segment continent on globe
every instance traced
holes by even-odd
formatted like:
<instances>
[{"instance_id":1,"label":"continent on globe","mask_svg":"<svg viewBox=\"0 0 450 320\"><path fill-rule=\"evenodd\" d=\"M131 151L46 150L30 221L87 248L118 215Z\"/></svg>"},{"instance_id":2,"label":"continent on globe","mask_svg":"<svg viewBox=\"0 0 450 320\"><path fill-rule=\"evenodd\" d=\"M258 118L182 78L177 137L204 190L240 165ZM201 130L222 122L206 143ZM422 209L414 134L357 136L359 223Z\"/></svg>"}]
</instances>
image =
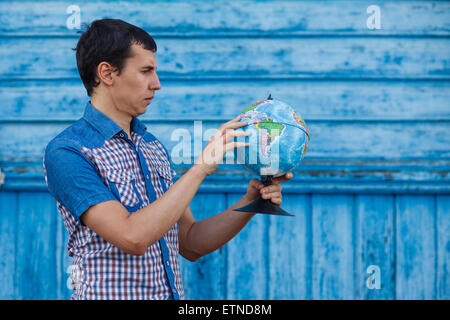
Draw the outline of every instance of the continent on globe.
<instances>
[{"instance_id":1,"label":"continent on globe","mask_svg":"<svg viewBox=\"0 0 450 320\"><path fill-rule=\"evenodd\" d=\"M274 122L270 118L261 122L253 124L255 128L260 131L260 146L262 155L266 158L270 156L270 145L280 136L282 132L285 127L283 124Z\"/></svg>"},{"instance_id":2,"label":"continent on globe","mask_svg":"<svg viewBox=\"0 0 450 320\"><path fill-rule=\"evenodd\" d=\"M241 113L245 113L254 109L260 104L263 103L270 101L268 100L261 100L263 101L256 102L252 104L243 110Z\"/></svg>"},{"instance_id":3,"label":"continent on globe","mask_svg":"<svg viewBox=\"0 0 450 320\"><path fill-rule=\"evenodd\" d=\"M294 120L298 123L303 127L304 127L306 132L307 129L306 124L301 118L294 110L292 113Z\"/></svg>"},{"instance_id":4,"label":"continent on globe","mask_svg":"<svg viewBox=\"0 0 450 320\"><path fill-rule=\"evenodd\" d=\"M255 128L259 129L262 128L267 129L271 138L274 139L281 135L281 134L285 127L286 126L281 123L277 122L273 122L273 120L269 118L269 119L263 121L255 124Z\"/></svg>"}]
</instances>

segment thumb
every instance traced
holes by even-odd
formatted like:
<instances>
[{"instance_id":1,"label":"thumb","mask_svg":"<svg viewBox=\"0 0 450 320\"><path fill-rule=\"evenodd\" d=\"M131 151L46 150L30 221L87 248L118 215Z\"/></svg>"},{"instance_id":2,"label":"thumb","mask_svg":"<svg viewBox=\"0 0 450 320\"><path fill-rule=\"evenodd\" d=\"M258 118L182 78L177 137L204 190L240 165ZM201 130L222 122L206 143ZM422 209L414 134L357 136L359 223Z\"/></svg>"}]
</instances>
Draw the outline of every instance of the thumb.
<instances>
[{"instance_id":1,"label":"thumb","mask_svg":"<svg viewBox=\"0 0 450 320\"><path fill-rule=\"evenodd\" d=\"M283 176L281 176L273 179L272 182L272 183L276 184L280 184L281 183L289 180L293 178L293 174L292 172L288 172Z\"/></svg>"}]
</instances>

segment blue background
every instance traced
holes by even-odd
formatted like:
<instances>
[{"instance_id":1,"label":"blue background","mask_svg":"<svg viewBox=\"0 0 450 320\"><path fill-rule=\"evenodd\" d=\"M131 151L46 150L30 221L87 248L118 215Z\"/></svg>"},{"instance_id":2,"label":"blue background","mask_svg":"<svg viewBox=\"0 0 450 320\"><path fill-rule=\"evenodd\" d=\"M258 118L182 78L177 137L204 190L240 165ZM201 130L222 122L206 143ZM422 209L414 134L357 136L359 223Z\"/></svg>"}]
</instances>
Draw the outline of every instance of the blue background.
<instances>
[{"instance_id":1,"label":"blue background","mask_svg":"<svg viewBox=\"0 0 450 320\"><path fill-rule=\"evenodd\" d=\"M450 134L450 2L410 1L132 1L20 2L0 1L0 167L6 177L0 191L0 299L68 299L71 293L66 284L70 262L66 251L67 233L52 198L47 193L42 170L42 153L49 140L82 115L87 98L77 71L74 51L79 35L76 29L67 29L67 7L72 4L80 6L82 23L105 17L123 19L147 30L158 42L158 68L162 86L143 119L149 130L161 140L170 152L179 142L170 138L174 128L186 129L194 137L194 120L202 120L203 130L214 128L232 118L252 102L266 98L269 94L294 106L307 124L311 139L304 161L295 171L295 178L284 185L284 209L295 214L295 218L258 215L227 245L194 263L181 259L186 297L192 299L450 299ZM252 176L240 166L223 164L203 184L190 206L197 220L211 216L227 208L242 196ZM381 30L367 28L368 5L379 5L381 12ZM366 285L370 265L379 266L381 288L370 290ZM179 178L190 165L178 163L175 167Z\"/></svg>"}]
</instances>

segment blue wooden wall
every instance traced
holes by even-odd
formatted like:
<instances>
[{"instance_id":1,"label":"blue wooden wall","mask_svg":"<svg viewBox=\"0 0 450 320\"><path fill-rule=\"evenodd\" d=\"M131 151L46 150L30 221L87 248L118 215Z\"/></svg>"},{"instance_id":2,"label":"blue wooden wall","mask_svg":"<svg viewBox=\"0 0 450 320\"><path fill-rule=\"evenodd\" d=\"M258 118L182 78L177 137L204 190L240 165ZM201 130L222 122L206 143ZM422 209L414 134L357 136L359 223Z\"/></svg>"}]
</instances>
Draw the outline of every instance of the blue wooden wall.
<instances>
[{"instance_id":1,"label":"blue wooden wall","mask_svg":"<svg viewBox=\"0 0 450 320\"><path fill-rule=\"evenodd\" d=\"M0 2L0 167L6 177L0 192L0 299L68 299L71 293L66 284L70 262L66 252L67 234L53 200L46 191L41 161L44 148L50 139L81 116L87 98L77 72L73 49L79 36L78 30L67 28L67 7L72 4L79 5L81 22L86 23L98 18L120 18L142 27L155 37L158 45L158 69L163 88L156 96L148 113L142 116L149 129L172 151L177 142L169 134L178 128L188 130L193 137L194 120L203 120L203 130L213 128L230 119L251 102L265 98L268 94L294 105L309 127L311 140L304 162L296 169L294 180L286 183L283 207L297 216L290 218L259 215L237 236L221 249L192 264L181 258L186 298L198 299L449 299L450 277L450 3L442 1L240 1L56 1ZM190 206L198 221L224 210L241 197L251 176L238 165L224 165L204 182ZM380 7L381 29L369 29L367 8L370 4ZM366 284L372 264L380 269L381 289L369 289ZM179 163L176 167L179 178L189 165Z\"/></svg>"}]
</instances>

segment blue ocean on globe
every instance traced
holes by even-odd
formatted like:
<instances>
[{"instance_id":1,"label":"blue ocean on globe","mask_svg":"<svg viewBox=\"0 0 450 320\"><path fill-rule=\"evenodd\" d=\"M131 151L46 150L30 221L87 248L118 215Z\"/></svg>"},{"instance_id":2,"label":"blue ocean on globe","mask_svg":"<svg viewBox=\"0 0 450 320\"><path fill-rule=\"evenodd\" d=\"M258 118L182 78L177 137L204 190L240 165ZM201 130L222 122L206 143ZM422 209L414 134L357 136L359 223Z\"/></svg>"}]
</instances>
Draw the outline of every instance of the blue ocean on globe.
<instances>
[{"instance_id":1,"label":"blue ocean on globe","mask_svg":"<svg viewBox=\"0 0 450 320\"><path fill-rule=\"evenodd\" d=\"M243 128L242 131L250 131L250 135L238 141L244 141L250 143L248 148L239 148L235 149L235 155L239 163L257 175L261 176L268 175L275 177L281 176L295 168L302 160L305 154L309 141L309 133L308 135L306 124L295 110L289 105L281 101L269 98L252 104L243 110L240 116L241 121L245 121L249 124Z\"/></svg>"}]
</instances>

